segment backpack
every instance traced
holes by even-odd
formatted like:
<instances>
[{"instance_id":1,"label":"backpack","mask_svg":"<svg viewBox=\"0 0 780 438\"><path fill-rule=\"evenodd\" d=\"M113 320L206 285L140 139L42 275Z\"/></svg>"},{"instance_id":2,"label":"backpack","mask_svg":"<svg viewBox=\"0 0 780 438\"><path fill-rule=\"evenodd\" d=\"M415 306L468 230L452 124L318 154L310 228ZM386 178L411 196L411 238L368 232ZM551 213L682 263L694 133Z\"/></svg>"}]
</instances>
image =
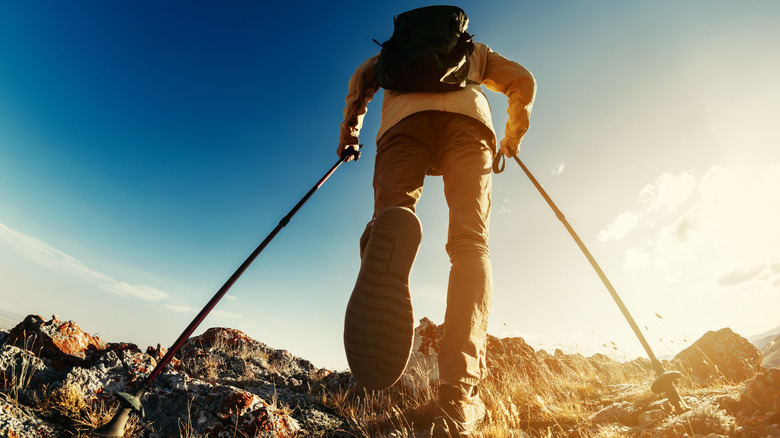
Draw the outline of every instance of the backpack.
<instances>
[{"instance_id":1,"label":"backpack","mask_svg":"<svg viewBox=\"0 0 780 438\"><path fill-rule=\"evenodd\" d=\"M465 32L468 22L468 18L463 10L454 6L429 6L402 13L394 18L394 29L392 37L381 45L382 49L377 62L377 76L379 85L386 90L441 92L458 90L465 87L470 65L470 56L474 49L473 36Z\"/></svg>"}]
</instances>

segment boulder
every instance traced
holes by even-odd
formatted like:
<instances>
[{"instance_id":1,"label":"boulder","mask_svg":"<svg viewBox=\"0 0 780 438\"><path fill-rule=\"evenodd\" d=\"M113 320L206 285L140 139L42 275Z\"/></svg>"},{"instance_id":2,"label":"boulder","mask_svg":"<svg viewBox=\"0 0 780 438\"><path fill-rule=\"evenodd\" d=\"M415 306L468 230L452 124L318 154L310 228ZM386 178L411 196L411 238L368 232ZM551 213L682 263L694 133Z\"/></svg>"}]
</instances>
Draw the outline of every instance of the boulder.
<instances>
[{"instance_id":1,"label":"boulder","mask_svg":"<svg viewBox=\"0 0 780 438\"><path fill-rule=\"evenodd\" d=\"M740 403L743 408L747 410L752 410L759 414L774 417L776 422L780 421L780 369L774 368L765 370L758 374L750 380L740 397Z\"/></svg>"},{"instance_id":2,"label":"boulder","mask_svg":"<svg viewBox=\"0 0 780 438\"><path fill-rule=\"evenodd\" d=\"M444 332L444 324L438 325L427 318L422 318L414 331L414 338L410 358L403 375L403 380L406 386L411 389L422 383L439 381L438 355ZM523 339L518 337L501 339L488 335L487 346L486 363L489 373L500 370L508 370L532 373L541 362L535 355L534 349L527 344Z\"/></svg>"},{"instance_id":3,"label":"boulder","mask_svg":"<svg viewBox=\"0 0 780 438\"><path fill-rule=\"evenodd\" d=\"M23 401L34 400L42 394L37 389L51 386L63 378L63 374L54 370L49 360L39 358L30 352L11 345L0 345L0 388L4 388L4 392L11 395L17 400Z\"/></svg>"},{"instance_id":4,"label":"boulder","mask_svg":"<svg viewBox=\"0 0 780 438\"><path fill-rule=\"evenodd\" d=\"M77 324L71 321L62 321L54 314L49 322L37 315L29 315L20 323L9 332L7 343L32 352L39 357L49 359L56 368L63 369L69 366L84 366L88 355L106 348L105 344L97 337L84 332Z\"/></svg>"},{"instance_id":5,"label":"boulder","mask_svg":"<svg viewBox=\"0 0 780 438\"><path fill-rule=\"evenodd\" d=\"M412 390L430 382L437 382L439 378L438 355L443 334L443 325L437 325L429 319L424 317L420 320L420 324L415 328L413 343L411 354L402 378L405 386Z\"/></svg>"},{"instance_id":6,"label":"boulder","mask_svg":"<svg viewBox=\"0 0 780 438\"><path fill-rule=\"evenodd\" d=\"M136 436L147 438L186 436L232 437L237 436L270 437L302 437L331 436L333 431L345 428L346 422L315 401L310 395L319 387L347 385L343 376L320 369L284 350L272 349L237 330L214 328L200 336L190 339L181 350L188 363L176 360L159 374L141 400L146 415L141 421L142 430ZM116 392L133 392L155 367L165 351L161 346L147 348L148 355L133 343L106 343L84 332L73 322L64 323L55 317L48 321L32 314L10 332L0 347L0 375L4 388L0 408L0 436L64 438L76 432L49 423L53 417L40 415L32 406L39 406L43 401L56 411L57 393L78 397L80 409L102 409L101 405L111 407L119 403ZM198 372L187 374L193 371L210 371L214 375L203 379Z\"/></svg>"},{"instance_id":7,"label":"boulder","mask_svg":"<svg viewBox=\"0 0 780 438\"><path fill-rule=\"evenodd\" d=\"M737 383L753 377L761 369L762 355L749 341L728 328L715 331L710 331L706 333L689 347L678 354L672 361L675 367L695 380L704 382L719 380L726 382Z\"/></svg>"},{"instance_id":8,"label":"boulder","mask_svg":"<svg viewBox=\"0 0 780 438\"><path fill-rule=\"evenodd\" d=\"M266 400L246 390L226 385L216 385L190 378L180 374L174 373L160 377L152 390L142 400L146 415L145 421L151 421L153 431L144 436L151 438L158 438L190 433L194 436L207 436L217 438L240 436L265 437L295 437L301 430L299 423L271 400Z\"/></svg>"},{"instance_id":9,"label":"boulder","mask_svg":"<svg viewBox=\"0 0 780 438\"><path fill-rule=\"evenodd\" d=\"M6 394L0 392L0 436L10 438L56 438L68 436L62 428L52 425L41 419L33 409L18 403Z\"/></svg>"},{"instance_id":10,"label":"boulder","mask_svg":"<svg viewBox=\"0 0 780 438\"><path fill-rule=\"evenodd\" d=\"M491 372L498 370L506 370L521 371L527 374L533 374L537 369L540 362L535 353L534 349L523 339L519 337L503 338L500 339L489 334L487 344L487 353L486 362L488 369Z\"/></svg>"},{"instance_id":11,"label":"boulder","mask_svg":"<svg viewBox=\"0 0 780 438\"><path fill-rule=\"evenodd\" d=\"M204 379L214 378L216 382L238 386L262 383L271 387L276 386L306 390L308 381L313 378L318 379L326 376L330 371L317 368L309 361L295 356L285 350L272 348L263 343L253 339L239 330L227 328L217 327L209 329L201 335L189 339L182 347L178 355L191 374ZM210 365L210 369L203 367L204 364Z\"/></svg>"}]
</instances>

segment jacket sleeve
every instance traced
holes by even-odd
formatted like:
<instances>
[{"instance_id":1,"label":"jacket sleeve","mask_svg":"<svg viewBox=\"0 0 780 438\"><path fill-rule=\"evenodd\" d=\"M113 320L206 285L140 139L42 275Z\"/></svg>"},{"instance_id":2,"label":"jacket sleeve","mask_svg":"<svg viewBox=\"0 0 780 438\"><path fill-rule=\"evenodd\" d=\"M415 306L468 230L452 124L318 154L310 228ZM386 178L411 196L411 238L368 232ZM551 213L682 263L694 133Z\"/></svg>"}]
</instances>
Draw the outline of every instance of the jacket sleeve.
<instances>
[{"instance_id":1,"label":"jacket sleeve","mask_svg":"<svg viewBox=\"0 0 780 438\"><path fill-rule=\"evenodd\" d=\"M486 67L482 82L488 89L505 94L508 99L508 119L505 131L505 137L502 143L516 150L529 126L529 118L536 92L536 83L532 74L521 65L505 58L499 54L488 49Z\"/></svg>"},{"instance_id":2,"label":"jacket sleeve","mask_svg":"<svg viewBox=\"0 0 780 438\"><path fill-rule=\"evenodd\" d=\"M359 142L358 138L363 123L363 119L367 111L367 105L372 99L374 95L380 88L377 81L376 70L377 55L365 61L356 69L348 83L348 93L345 99L344 119L340 126L339 142L340 146L349 145L355 145Z\"/></svg>"}]
</instances>

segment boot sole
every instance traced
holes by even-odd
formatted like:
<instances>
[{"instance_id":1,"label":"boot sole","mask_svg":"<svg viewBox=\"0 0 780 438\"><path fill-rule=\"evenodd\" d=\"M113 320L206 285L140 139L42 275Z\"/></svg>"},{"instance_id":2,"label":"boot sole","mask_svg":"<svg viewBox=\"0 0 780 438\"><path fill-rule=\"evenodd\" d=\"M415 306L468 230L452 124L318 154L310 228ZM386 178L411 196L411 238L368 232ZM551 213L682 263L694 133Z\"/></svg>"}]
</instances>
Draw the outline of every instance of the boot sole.
<instances>
[{"instance_id":1,"label":"boot sole","mask_svg":"<svg viewBox=\"0 0 780 438\"><path fill-rule=\"evenodd\" d=\"M409 275L420 244L422 228L418 218L410 210L399 207L392 207L381 212L374 222L364 253L360 271L346 310L344 330L344 345L350 369L358 382L369 389L378 390L390 387L401 377L410 356L414 333L414 318L409 286Z\"/></svg>"}]
</instances>

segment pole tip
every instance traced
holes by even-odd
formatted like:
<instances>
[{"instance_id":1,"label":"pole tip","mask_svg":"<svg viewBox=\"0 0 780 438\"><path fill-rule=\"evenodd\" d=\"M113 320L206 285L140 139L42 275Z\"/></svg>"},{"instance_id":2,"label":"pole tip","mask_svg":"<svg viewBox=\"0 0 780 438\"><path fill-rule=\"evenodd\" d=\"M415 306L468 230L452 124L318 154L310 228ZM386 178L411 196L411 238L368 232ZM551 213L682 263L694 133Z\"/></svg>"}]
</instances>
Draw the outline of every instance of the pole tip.
<instances>
[{"instance_id":1,"label":"pole tip","mask_svg":"<svg viewBox=\"0 0 780 438\"><path fill-rule=\"evenodd\" d=\"M655 393L665 393L672 404L675 408L681 411L687 411L689 408L678 392L674 384L676 380L682 377L681 373L677 371L669 371L658 376L651 386L651 390Z\"/></svg>"}]
</instances>

